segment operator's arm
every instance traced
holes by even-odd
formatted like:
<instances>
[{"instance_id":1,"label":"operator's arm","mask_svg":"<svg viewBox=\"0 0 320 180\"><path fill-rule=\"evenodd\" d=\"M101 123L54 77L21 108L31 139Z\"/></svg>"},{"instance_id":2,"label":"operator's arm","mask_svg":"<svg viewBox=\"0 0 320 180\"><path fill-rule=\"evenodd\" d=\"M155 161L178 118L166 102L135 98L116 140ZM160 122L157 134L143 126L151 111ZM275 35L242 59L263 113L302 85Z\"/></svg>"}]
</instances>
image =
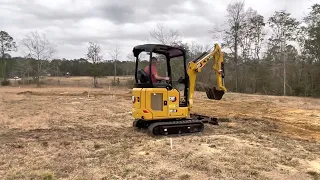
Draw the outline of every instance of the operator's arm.
<instances>
[{"instance_id":1,"label":"operator's arm","mask_svg":"<svg viewBox=\"0 0 320 180\"><path fill-rule=\"evenodd\" d=\"M152 71L151 69L152 75L152 77L153 75L155 79L160 80L169 80L169 78L167 77L163 77L158 75L156 67L152 66Z\"/></svg>"},{"instance_id":2,"label":"operator's arm","mask_svg":"<svg viewBox=\"0 0 320 180\"><path fill-rule=\"evenodd\" d=\"M154 77L158 80L169 80L169 77L164 77L160 76L156 73L155 75L154 73Z\"/></svg>"},{"instance_id":3,"label":"operator's arm","mask_svg":"<svg viewBox=\"0 0 320 180\"><path fill-rule=\"evenodd\" d=\"M190 81L189 88L189 107L192 108L194 92L195 90L196 81L196 77L197 73L201 72L202 68L207 64L209 60L213 58L214 59L214 63L213 67L214 71L215 69L217 82L218 90L225 91L227 90L224 86L223 81L224 74L223 76L223 55L220 48L218 44L215 44L215 46L214 50L209 53L204 53L199 57L196 59L190 62L188 68L187 72L189 77L189 83Z\"/></svg>"}]
</instances>

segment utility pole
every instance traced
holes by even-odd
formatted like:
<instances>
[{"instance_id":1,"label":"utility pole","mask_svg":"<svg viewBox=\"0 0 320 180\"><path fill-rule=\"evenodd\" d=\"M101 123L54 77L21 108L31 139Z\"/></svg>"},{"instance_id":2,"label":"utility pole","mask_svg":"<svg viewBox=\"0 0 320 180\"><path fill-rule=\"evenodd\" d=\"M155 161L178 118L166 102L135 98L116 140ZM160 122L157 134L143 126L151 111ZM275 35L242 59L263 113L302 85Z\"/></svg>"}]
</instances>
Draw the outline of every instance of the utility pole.
<instances>
[{"instance_id":1,"label":"utility pole","mask_svg":"<svg viewBox=\"0 0 320 180\"><path fill-rule=\"evenodd\" d=\"M116 60L118 59L114 59L114 83L116 81L117 69ZM117 58L117 57L116 56L116 58Z\"/></svg>"},{"instance_id":2,"label":"utility pole","mask_svg":"<svg viewBox=\"0 0 320 180\"><path fill-rule=\"evenodd\" d=\"M283 85L284 91L284 96L286 96L286 61L285 52L283 52L283 57L284 69L283 73L284 79Z\"/></svg>"},{"instance_id":3,"label":"utility pole","mask_svg":"<svg viewBox=\"0 0 320 180\"><path fill-rule=\"evenodd\" d=\"M236 22L235 25L235 33L234 38L235 42L234 47L234 53L235 63L236 67L235 65L236 77L236 92L238 92L238 34L239 26L239 22Z\"/></svg>"},{"instance_id":4,"label":"utility pole","mask_svg":"<svg viewBox=\"0 0 320 180\"><path fill-rule=\"evenodd\" d=\"M282 34L281 41L281 51L283 63L283 95L286 96L286 59L285 55L286 47L286 37L285 37L283 29L281 27L281 36Z\"/></svg>"},{"instance_id":5,"label":"utility pole","mask_svg":"<svg viewBox=\"0 0 320 180\"><path fill-rule=\"evenodd\" d=\"M115 48L116 49L114 49L110 52L109 53L112 59L114 67L114 82L116 81L117 71L117 63L118 57L120 53L120 50L117 44Z\"/></svg>"}]
</instances>

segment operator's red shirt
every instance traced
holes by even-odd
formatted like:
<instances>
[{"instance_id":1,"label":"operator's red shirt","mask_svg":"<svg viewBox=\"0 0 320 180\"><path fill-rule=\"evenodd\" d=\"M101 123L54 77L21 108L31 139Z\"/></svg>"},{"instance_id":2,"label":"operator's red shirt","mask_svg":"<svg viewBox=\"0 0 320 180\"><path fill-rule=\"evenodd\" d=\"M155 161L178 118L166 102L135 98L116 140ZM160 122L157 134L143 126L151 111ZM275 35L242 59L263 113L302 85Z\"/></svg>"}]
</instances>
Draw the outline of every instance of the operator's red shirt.
<instances>
[{"instance_id":1,"label":"operator's red shirt","mask_svg":"<svg viewBox=\"0 0 320 180\"><path fill-rule=\"evenodd\" d=\"M151 68L151 79L152 83L157 83L157 79L155 78L155 74L157 74L157 70L156 65L152 65ZM144 70L147 74L149 77L149 65L147 65L144 69Z\"/></svg>"}]
</instances>

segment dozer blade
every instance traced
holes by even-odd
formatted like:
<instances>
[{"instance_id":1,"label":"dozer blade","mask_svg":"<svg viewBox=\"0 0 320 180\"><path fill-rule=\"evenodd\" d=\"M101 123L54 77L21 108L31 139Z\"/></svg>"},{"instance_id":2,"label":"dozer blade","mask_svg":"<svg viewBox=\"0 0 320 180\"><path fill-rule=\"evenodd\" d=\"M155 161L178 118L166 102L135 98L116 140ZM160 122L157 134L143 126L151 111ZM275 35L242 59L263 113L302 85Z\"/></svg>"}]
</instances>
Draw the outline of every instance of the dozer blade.
<instances>
[{"instance_id":1,"label":"dozer blade","mask_svg":"<svg viewBox=\"0 0 320 180\"><path fill-rule=\"evenodd\" d=\"M199 120L203 122L204 123L208 123L214 125L219 125L218 123L218 119L216 117L212 117L204 115L197 114L195 113L191 113L190 115L191 119L195 120Z\"/></svg>"},{"instance_id":2,"label":"dozer blade","mask_svg":"<svg viewBox=\"0 0 320 180\"><path fill-rule=\"evenodd\" d=\"M222 90L218 90L214 87L212 88L206 87L205 90L206 90L206 94L209 99L221 100L225 92Z\"/></svg>"}]
</instances>

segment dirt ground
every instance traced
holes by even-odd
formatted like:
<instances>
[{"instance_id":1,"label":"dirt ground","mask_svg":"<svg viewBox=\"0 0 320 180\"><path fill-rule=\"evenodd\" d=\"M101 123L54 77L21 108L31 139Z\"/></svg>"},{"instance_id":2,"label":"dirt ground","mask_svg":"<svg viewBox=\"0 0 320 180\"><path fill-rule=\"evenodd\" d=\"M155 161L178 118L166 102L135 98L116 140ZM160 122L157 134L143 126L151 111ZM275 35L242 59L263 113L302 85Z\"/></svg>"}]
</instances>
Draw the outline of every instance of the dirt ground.
<instances>
[{"instance_id":1,"label":"dirt ground","mask_svg":"<svg viewBox=\"0 0 320 180\"><path fill-rule=\"evenodd\" d=\"M219 125L206 125L204 133L196 135L177 137L172 138L172 150L170 146L170 138L166 137L156 138L148 136L145 132L132 129L131 104L131 95L129 89L104 89L55 87L35 88L1 87L0 92L0 179L176 179L320 179L320 99L250 95L227 93L221 101L206 100L204 93L196 92L193 112L219 117Z\"/></svg>"}]
</instances>

